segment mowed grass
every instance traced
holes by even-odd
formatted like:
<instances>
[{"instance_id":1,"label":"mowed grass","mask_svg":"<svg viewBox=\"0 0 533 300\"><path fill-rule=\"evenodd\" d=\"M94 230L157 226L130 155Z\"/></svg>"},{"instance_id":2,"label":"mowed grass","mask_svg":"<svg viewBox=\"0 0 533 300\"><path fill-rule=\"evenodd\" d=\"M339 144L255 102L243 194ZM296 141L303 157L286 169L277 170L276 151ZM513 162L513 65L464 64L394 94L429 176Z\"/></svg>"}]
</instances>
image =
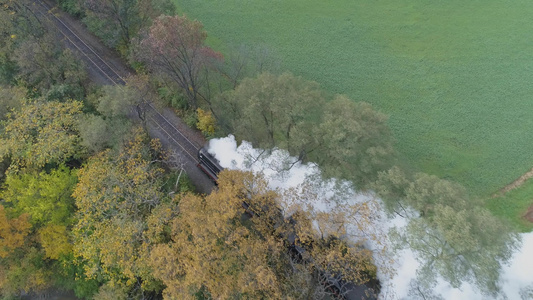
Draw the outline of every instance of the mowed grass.
<instances>
[{"instance_id":1,"label":"mowed grass","mask_svg":"<svg viewBox=\"0 0 533 300\"><path fill-rule=\"evenodd\" d=\"M313 0L198 0L176 1L181 11L203 23L210 36L209 43L218 50L226 53L241 44L266 46L272 50L281 61L282 69L318 82L328 91L347 95L356 101L364 100L371 103L379 110L390 116L389 123L397 142L397 148L405 160L416 169L462 183L476 196L487 197L528 170L533 166L533 34L533 1L524 0L510 1L486 0L482 1L362 0L337 0L333 1Z\"/></svg>"}]
</instances>

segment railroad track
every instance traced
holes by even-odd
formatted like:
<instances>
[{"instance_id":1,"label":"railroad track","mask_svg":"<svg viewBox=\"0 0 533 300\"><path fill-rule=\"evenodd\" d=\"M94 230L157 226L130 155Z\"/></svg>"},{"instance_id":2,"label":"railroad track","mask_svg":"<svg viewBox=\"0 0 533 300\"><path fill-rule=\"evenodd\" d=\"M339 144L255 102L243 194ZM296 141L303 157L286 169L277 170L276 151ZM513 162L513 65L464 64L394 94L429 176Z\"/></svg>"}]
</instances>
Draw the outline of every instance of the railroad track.
<instances>
[{"instance_id":1,"label":"railroad track","mask_svg":"<svg viewBox=\"0 0 533 300\"><path fill-rule=\"evenodd\" d=\"M147 120L151 122L155 126L159 129L160 133L164 133L169 139L171 141L190 157L193 161L197 161L197 153L200 147L197 147L189 140L170 122L150 104L149 109L156 114L147 114ZM185 143L175 136L180 136L188 142Z\"/></svg>"},{"instance_id":2,"label":"railroad track","mask_svg":"<svg viewBox=\"0 0 533 300\"><path fill-rule=\"evenodd\" d=\"M36 0L33 2L37 5L32 8L36 8L38 13L44 17L52 21L55 26L58 30L72 46L74 46L80 53L86 57L88 61L114 85L125 85L125 82L119 74L86 43L59 18L52 12L54 10L41 0Z\"/></svg>"},{"instance_id":3,"label":"railroad track","mask_svg":"<svg viewBox=\"0 0 533 300\"><path fill-rule=\"evenodd\" d=\"M46 3L40 0L34 0L34 6L30 8L36 13L51 21L66 40L70 44L82 54L90 64L108 80L110 84L121 86L126 84L124 77L120 75L118 71L110 65L91 47L84 41L65 23L53 13L53 9ZM146 109L146 119L152 123L161 133L169 137L169 139L179 150L187 155L193 162L197 160L196 154L200 147L196 145L178 130L175 125L166 118L156 109L152 103L146 102L142 109Z\"/></svg>"}]
</instances>

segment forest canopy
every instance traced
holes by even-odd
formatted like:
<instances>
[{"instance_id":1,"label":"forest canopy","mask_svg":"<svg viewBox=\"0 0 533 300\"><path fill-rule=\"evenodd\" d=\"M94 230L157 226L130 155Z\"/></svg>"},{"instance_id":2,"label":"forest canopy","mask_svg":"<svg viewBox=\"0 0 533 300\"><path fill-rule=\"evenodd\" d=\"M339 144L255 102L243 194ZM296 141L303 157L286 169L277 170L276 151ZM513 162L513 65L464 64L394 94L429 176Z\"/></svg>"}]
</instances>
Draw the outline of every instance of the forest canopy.
<instances>
[{"instance_id":1,"label":"forest canopy","mask_svg":"<svg viewBox=\"0 0 533 300\"><path fill-rule=\"evenodd\" d=\"M210 137L230 133L266 151L283 148L296 158L290 163L311 162L319 165L325 178L335 177L353 182L356 187L381 197L388 212L408 218L407 229L390 235L399 247L409 247L419 254L421 289L431 289L439 275L457 287L464 281L472 282L488 294L497 295L500 264L508 261L518 239L502 220L495 218L459 184L400 167L386 117L366 102L357 102L343 95L328 95L318 84L287 72L279 74L266 62L268 51L237 51L225 58L206 44L207 33L199 21L174 14L175 9L169 1L149 0L62 0L57 3L82 19L106 44L115 48L139 73L126 79L126 86L95 86L75 53L55 42L58 32L30 10L31 1L0 0L0 249L0 297L7 299L27 294L42 295L51 290L74 291L77 297L89 299L197 299L260 298L323 299L349 292L352 287L366 285L367 293L378 293L376 251L369 248L366 239L348 240L349 222L357 222L361 229L370 228L376 205L351 203L328 212L306 209L306 205L281 208L293 198L307 204L321 199L309 190L282 193L270 189L261 174L225 170L219 174L218 187L209 195L199 195L183 172L183 162L149 134L151 128L144 109L146 105L171 106L187 121Z\"/></svg>"}]
</instances>

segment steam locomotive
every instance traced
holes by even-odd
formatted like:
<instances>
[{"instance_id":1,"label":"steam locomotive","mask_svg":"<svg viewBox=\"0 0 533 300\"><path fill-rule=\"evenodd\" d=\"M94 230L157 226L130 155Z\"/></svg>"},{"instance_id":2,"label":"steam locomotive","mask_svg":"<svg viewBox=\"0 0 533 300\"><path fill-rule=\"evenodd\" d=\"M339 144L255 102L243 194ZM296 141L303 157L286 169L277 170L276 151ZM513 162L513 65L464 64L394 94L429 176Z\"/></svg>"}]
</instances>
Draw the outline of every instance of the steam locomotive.
<instances>
[{"instance_id":1,"label":"steam locomotive","mask_svg":"<svg viewBox=\"0 0 533 300\"><path fill-rule=\"evenodd\" d=\"M206 147L202 147L198 152L198 159L199 161L197 165L201 170L205 173L216 183L218 179L218 174L224 169L220 165L217 159L211 155L208 151Z\"/></svg>"}]
</instances>

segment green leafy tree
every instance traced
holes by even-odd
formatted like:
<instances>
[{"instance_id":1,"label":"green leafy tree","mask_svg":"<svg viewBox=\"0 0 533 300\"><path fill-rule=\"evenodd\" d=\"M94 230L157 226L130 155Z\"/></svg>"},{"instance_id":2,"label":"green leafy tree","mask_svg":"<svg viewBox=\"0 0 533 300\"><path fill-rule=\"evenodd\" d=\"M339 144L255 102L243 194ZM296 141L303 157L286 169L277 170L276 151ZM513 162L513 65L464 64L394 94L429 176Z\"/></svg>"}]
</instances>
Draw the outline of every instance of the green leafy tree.
<instances>
[{"instance_id":1,"label":"green leafy tree","mask_svg":"<svg viewBox=\"0 0 533 300\"><path fill-rule=\"evenodd\" d=\"M136 36L139 30L149 25L152 20L163 13L171 14L175 11L175 7L171 1L165 0L89 0L84 2L86 15L85 21L89 26L90 29L103 39L105 43L112 47L116 47L120 50L126 50L132 38Z\"/></svg>"},{"instance_id":2,"label":"green leafy tree","mask_svg":"<svg viewBox=\"0 0 533 300\"><path fill-rule=\"evenodd\" d=\"M12 255L8 258L9 262L4 261L0 266L0 288L4 297L9 298L21 297L21 290L31 295L38 297L48 289L52 287L52 279L53 275L50 269L45 267L43 253L37 248L25 244L25 249L21 249L17 254Z\"/></svg>"},{"instance_id":3,"label":"green leafy tree","mask_svg":"<svg viewBox=\"0 0 533 300\"><path fill-rule=\"evenodd\" d=\"M146 106L157 100L157 96L154 91L153 87L150 82L148 76L144 75L133 75L125 79L127 85L123 86L118 85L112 86L106 86L102 87L102 94L97 100L96 108L103 116L110 117L126 117L131 116L132 112L135 111L138 117L143 123L146 122Z\"/></svg>"},{"instance_id":4,"label":"green leafy tree","mask_svg":"<svg viewBox=\"0 0 533 300\"><path fill-rule=\"evenodd\" d=\"M216 108L223 124L229 125L229 129L240 139L251 141L254 146L269 149L275 147L286 149L292 154L302 158L316 146L312 131L319 121L326 102L325 96L320 90L318 84L303 79L286 73L279 76L264 73L253 79L245 79L234 91L229 91L219 99Z\"/></svg>"},{"instance_id":5,"label":"green leafy tree","mask_svg":"<svg viewBox=\"0 0 533 300\"><path fill-rule=\"evenodd\" d=\"M97 109L101 114L107 117L126 117L130 112L134 103L135 103L137 96L138 96L133 88L123 86L115 85L102 86L102 96L98 98L98 102Z\"/></svg>"},{"instance_id":6,"label":"green leafy tree","mask_svg":"<svg viewBox=\"0 0 533 300\"><path fill-rule=\"evenodd\" d=\"M128 288L122 285L118 284L114 284L106 283L100 287L98 293L94 295L93 299L110 300L125 300L129 299L128 296Z\"/></svg>"},{"instance_id":7,"label":"green leafy tree","mask_svg":"<svg viewBox=\"0 0 533 300\"><path fill-rule=\"evenodd\" d=\"M343 96L337 96L329 102L317 83L305 80L287 73L278 76L264 73L255 78L243 80L236 89L225 93L217 99L215 107L220 123L236 135L238 139L250 141L256 147L268 149L276 147L288 150L290 154L302 161L312 161L318 163L326 176L333 176L352 180L359 188L376 179L378 171L386 170L390 165L394 156L393 141L387 125L385 115L377 112L367 103L357 103Z\"/></svg>"},{"instance_id":8,"label":"green leafy tree","mask_svg":"<svg viewBox=\"0 0 533 300\"><path fill-rule=\"evenodd\" d=\"M15 65L11 58L12 51L11 50L13 46L14 42L17 37L17 33L14 24L15 16L12 12L14 11L13 8L7 5L6 1L1 1L0 14L0 83L4 84L8 84L14 79L15 69Z\"/></svg>"},{"instance_id":9,"label":"green leafy tree","mask_svg":"<svg viewBox=\"0 0 533 300\"><path fill-rule=\"evenodd\" d=\"M64 290L73 290L77 297L83 299L92 299L94 294L98 292L98 289L101 283L98 279L90 279L85 276L84 269L84 264L78 262L71 251L66 255L61 254L56 264L54 264L49 268L54 272L53 280L55 287Z\"/></svg>"},{"instance_id":10,"label":"green leafy tree","mask_svg":"<svg viewBox=\"0 0 533 300\"><path fill-rule=\"evenodd\" d=\"M72 250L69 228L73 223L74 202L70 195L76 182L76 176L64 166L47 172L38 173L34 171L14 173L8 173L1 192L0 197L7 206L7 210L10 215L16 216L20 219L24 218L28 229L31 225L32 230L27 232L27 236L16 252L11 252L5 260L0 260L0 267L5 270L5 290L15 294L18 289L33 293L39 293L52 286L56 278L53 274L52 269L61 272L63 268L59 260L71 254Z\"/></svg>"},{"instance_id":11,"label":"green leafy tree","mask_svg":"<svg viewBox=\"0 0 533 300\"><path fill-rule=\"evenodd\" d=\"M128 119L115 117L109 118L105 118L99 115L86 114L80 117L78 127L81 140L81 144L88 149L90 153L97 153L108 148L117 148L121 145L123 141L129 139L132 124Z\"/></svg>"},{"instance_id":12,"label":"green leafy tree","mask_svg":"<svg viewBox=\"0 0 533 300\"><path fill-rule=\"evenodd\" d=\"M0 205L0 288L3 297L12 297L19 296L21 290L28 292L39 292L51 287L50 272L43 267L43 259L42 254L32 243L30 216L27 214L22 214L17 217L10 216L11 214L4 206Z\"/></svg>"},{"instance_id":13,"label":"green leafy tree","mask_svg":"<svg viewBox=\"0 0 533 300\"><path fill-rule=\"evenodd\" d=\"M226 84L234 90L244 78L250 77L254 77L263 72L268 72L276 74L279 73L280 66L280 62L273 51L263 45L253 46L241 45L238 47L231 48L223 66L219 67L219 71L224 75L222 77L230 84Z\"/></svg>"},{"instance_id":14,"label":"green leafy tree","mask_svg":"<svg viewBox=\"0 0 533 300\"><path fill-rule=\"evenodd\" d=\"M478 286L480 290L489 295L495 295L499 292L498 279L502 264L508 263L518 243L518 236L509 227L483 207L481 201L470 197L463 186L427 174L419 173L411 177L395 166L387 172L382 172L376 184L378 193L387 204L389 209L409 218L409 222L405 229L396 231L395 235L400 245L407 246L415 251L421 266L418 276L420 287L413 290L419 293L424 290L430 290L436 283L437 276L441 276L455 287L459 287L464 280Z\"/></svg>"},{"instance_id":15,"label":"green leafy tree","mask_svg":"<svg viewBox=\"0 0 533 300\"><path fill-rule=\"evenodd\" d=\"M18 70L17 79L30 89L38 92L50 100L60 100L64 101L73 98L80 99L84 96L87 83L87 75L83 61L81 61L68 49L63 50L58 43L53 43L55 33L46 33L45 36L27 39L18 46L13 56L13 60L16 64Z\"/></svg>"},{"instance_id":16,"label":"green leafy tree","mask_svg":"<svg viewBox=\"0 0 533 300\"><path fill-rule=\"evenodd\" d=\"M114 132L104 118L100 116L87 114L80 118L79 125L80 136L82 140L82 145L86 147L91 153L95 153L99 152L107 147L111 145L110 137L110 133Z\"/></svg>"},{"instance_id":17,"label":"green leafy tree","mask_svg":"<svg viewBox=\"0 0 533 300\"><path fill-rule=\"evenodd\" d=\"M19 109L22 103L21 99L23 99L26 94L26 90L22 87L18 87L0 86L0 120L4 120L8 117L8 113L14 110Z\"/></svg>"},{"instance_id":18,"label":"green leafy tree","mask_svg":"<svg viewBox=\"0 0 533 300\"><path fill-rule=\"evenodd\" d=\"M2 8L0 12L5 23L5 31L0 34L0 67L3 71L6 84L16 81L18 85L23 85L33 92L54 100L65 100L69 98L81 99L87 86L87 76L84 64L77 59L69 49L63 49L60 43L54 42L58 33L56 28L46 18L39 18L39 14L35 13L34 3L28 0L0 2Z\"/></svg>"},{"instance_id":19,"label":"green leafy tree","mask_svg":"<svg viewBox=\"0 0 533 300\"><path fill-rule=\"evenodd\" d=\"M66 226L71 224L74 210L74 202L70 195L76 183L76 176L64 166L50 172L14 174L8 174L4 184L4 189L0 194L4 201L10 204L13 212L18 215L24 213L30 215L32 224L39 227L48 224L53 224Z\"/></svg>"},{"instance_id":20,"label":"green leafy tree","mask_svg":"<svg viewBox=\"0 0 533 300\"><path fill-rule=\"evenodd\" d=\"M317 150L309 154L309 160L316 162L320 165L322 170L326 175L348 179L352 181L358 186L362 186L374 181L377 177L378 172L388 169L393 161L394 154L393 145L393 139L387 124L387 117L383 114L375 111L370 104L363 102L355 102L342 95L336 97L326 105L321 122L315 129L313 134L319 138Z\"/></svg>"},{"instance_id":21,"label":"green leafy tree","mask_svg":"<svg viewBox=\"0 0 533 300\"><path fill-rule=\"evenodd\" d=\"M28 8L29 0L23 0L17 1L9 0L1 0L0 5L0 83L6 84L10 84L14 82L18 69L14 56L17 52L19 45L29 38L34 38L40 36L44 33L44 28L35 16Z\"/></svg>"}]
</instances>

